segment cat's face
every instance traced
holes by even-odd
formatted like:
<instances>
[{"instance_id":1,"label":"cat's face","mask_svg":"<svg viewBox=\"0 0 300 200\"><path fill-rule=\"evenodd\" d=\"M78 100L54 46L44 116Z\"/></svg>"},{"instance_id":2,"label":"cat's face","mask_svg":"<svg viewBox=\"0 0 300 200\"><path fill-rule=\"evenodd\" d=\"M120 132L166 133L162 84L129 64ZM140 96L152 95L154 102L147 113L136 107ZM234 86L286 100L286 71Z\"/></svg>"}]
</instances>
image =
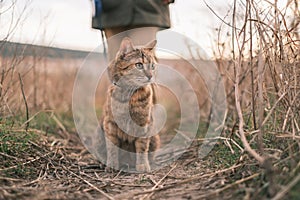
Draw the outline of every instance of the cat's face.
<instances>
[{"instance_id":1,"label":"cat's face","mask_svg":"<svg viewBox=\"0 0 300 200\"><path fill-rule=\"evenodd\" d=\"M120 46L120 48L115 60L109 67L109 74L112 81L115 85L122 87L139 87L151 83L155 74L156 66L156 62L154 54L154 47L157 41L154 41L141 48L134 48L129 38L124 38Z\"/></svg>"}]
</instances>

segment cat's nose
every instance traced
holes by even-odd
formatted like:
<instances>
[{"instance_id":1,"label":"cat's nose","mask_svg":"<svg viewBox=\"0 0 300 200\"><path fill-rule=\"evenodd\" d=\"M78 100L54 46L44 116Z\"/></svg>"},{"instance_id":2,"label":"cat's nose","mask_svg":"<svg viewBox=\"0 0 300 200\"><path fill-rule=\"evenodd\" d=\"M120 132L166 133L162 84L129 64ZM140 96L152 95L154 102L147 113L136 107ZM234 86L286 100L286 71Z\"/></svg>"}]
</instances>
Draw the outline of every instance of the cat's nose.
<instances>
[{"instance_id":1,"label":"cat's nose","mask_svg":"<svg viewBox=\"0 0 300 200\"><path fill-rule=\"evenodd\" d=\"M150 74L147 76L149 81L150 79L151 81L152 75L152 74Z\"/></svg>"},{"instance_id":2,"label":"cat's nose","mask_svg":"<svg viewBox=\"0 0 300 200\"><path fill-rule=\"evenodd\" d=\"M153 76L151 72L147 71L145 74L149 81L150 79L151 81L151 79Z\"/></svg>"}]
</instances>

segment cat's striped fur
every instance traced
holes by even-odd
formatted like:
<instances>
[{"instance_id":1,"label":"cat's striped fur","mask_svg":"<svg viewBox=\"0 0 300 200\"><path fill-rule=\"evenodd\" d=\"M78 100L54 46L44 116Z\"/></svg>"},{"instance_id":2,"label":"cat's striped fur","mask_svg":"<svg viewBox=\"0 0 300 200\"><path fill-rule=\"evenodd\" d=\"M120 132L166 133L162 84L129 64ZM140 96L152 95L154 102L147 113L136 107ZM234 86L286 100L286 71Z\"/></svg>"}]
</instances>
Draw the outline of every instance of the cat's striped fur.
<instances>
[{"instance_id":1,"label":"cat's striped fur","mask_svg":"<svg viewBox=\"0 0 300 200\"><path fill-rule=\"evenodd\" d=\"M107 161L107 166L113 168L119 168L119 151L118 147L128 151L136 153L135 164L136 171L150 171L149 160L152 161L152 156L149 157L149 152L153 152L159 148L160 143L160 139L158 134L151 136L153 128L153 119L152 114L154 105L156 100L154 87L151 81L154 75L155 69L155 57L153 51L156 41L150 43L144 47L140 48L134 48L129 38L124 38L121 44L120 49L116 57L109 66L108 71L112 83L109 89L104 110L101 126L106 137Z\"/></svg>"}]
</instances>

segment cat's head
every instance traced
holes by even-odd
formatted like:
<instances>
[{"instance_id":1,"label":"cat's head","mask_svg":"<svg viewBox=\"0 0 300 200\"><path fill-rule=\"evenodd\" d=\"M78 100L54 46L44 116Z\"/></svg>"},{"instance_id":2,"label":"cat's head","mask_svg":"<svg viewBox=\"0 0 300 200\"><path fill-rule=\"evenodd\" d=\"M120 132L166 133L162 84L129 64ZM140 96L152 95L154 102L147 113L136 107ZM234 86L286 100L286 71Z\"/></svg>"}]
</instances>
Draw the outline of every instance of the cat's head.
<instances>
[{"instance_id":1,"label":"cat's head","mask_svg":"<svg viewBox=\"0 0 300 200\"><path fill-rule=\"evenodd\" d=\"M155 71L156 65L156 60L154 52L154 48L156 44L156 40L153 41L142 47L135 48L129 38L124 38L121 43L120 47L115 59L110 65L108 69L109 75L112 82L116 85L123 87L133 86L134 87L139 87L152 82Z\"/></svg>"}]
</instances>

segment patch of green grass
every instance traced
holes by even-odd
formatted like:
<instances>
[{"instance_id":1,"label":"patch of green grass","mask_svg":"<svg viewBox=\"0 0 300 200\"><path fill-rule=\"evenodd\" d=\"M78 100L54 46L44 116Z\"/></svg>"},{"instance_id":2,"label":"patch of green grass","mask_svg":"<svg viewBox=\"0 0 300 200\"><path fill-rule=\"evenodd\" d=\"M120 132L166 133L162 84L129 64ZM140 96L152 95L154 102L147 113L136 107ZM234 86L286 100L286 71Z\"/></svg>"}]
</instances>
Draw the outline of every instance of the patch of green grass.
<instances>
[{"instance_id":1,"label":"patch of green grass","mask_svg":"<svg viewBox=\"0 0 300 200\"><path fill-rule=\"evenodd\" d=\"M241 154L239 149L233 144L231 144L231 146L234 151L234 153L231 152L230 148L226 146L223 142L219 141L214 147L213 151L211 152L209 157L210 157L212 165L217 168L226 168L231 166L236 163L239 158Z\"/></svg>"},{"instance_id":2,"label":"patch of green grass","mask_svg":"<svg viewBox=\"0 0 300 200\"><path fill-rule=\"evenodd\" d=\"M13 178L29 178L35 176L36 176L36 172L34 167L30 166L25 166L20 163L11 166L17 166L14 168L12 168L5 171L5 176Z\"/></svg>"},{"instance_id":3,"label":"patch of green grass","mask_svg":"<svg viewBox=\"0 0 300 200\"><path fill-rule=\"evenodd\" d=\"M25 129L15 124L19 124L12 121L16 118L13 118L0 119L0 161L1 159L0 165L0 169L6 169L0 172L9 177L26 177L31 176L33 172L32 168L27 166L23 166L22 163L26 162L29 157L34 157L33 152L32 146L31 142L35 142L40 138L35 132L31 131L25 131Z\"/></svg>"},{"instance_id":4,"label":"patch of green grass","mask_svg":"<svg viewBox=\"0 0 300 200\"><path fill-rule=\"evenodd\" d=\"M30 122L30 126L28 127L32 128L43 131L43 132L50 133L54 133L57 129L57 124L53 118L54 114L50 112L40 112L36 114Z\"/></svg>"},{"instance_id":5,"label":"patch of green grass","mask_svg":"<svg viewBox=\"0 0 300 200\"><path fill-rule=\"evenodd\" d=\"M48 134L53 134L57 133L58 130L62 128L62 126L69 131L75 131L75 126L72 113L71 112L57 113L59 114L52 112L39 112L34 115L30 121L30 125L29 128L39 130Z\"/></svg>"},{"instance_id":6,"label":"patch of green grass","mask_svg":"<svg viewBox=\"0 0 300 200\"><path fill-rule=\"evenodd\" d=\"M28 131L25 130L25 126L21 126L27 120L21 116L17 116L9 118L0 118L0 152L13 156L20 154L23 152L27 152L30 146L29 141L35 141L39 138L39 134L47 133L54 134L63 126L67 129L71 129L75 128L72 115L71 113L64 113L59 115L59 116L54 113L50 112L39 112L30 119L30 123Z\"/></svg>"},{"instance_id":7,"label":"patch of green grass","mask_svg":"<svg viewBox=\"0 0 300 200\"><path fill-rule=\"evenodd\" d=\"M26 120L23 115L18 116L2 118L0 116L0 169L0 173L5 176L12 177L31 177L36 171L35 166L36 162L23 165L25 163L36 158L36 157L40 155L39 151L44 151L34 145L37 144L42 144L41 141L43 138L47 137L47 134L51 134L55 135L62 128L68 131L75 129L72 113L70 112L58 114L51 112L44 111L38 113L30 115L29 127L26 132L24 124Z\"/></svg>"},{"instance_id":8,"label":"patch of green grass","mask_svg":"<svg viewBox=\"0 0 300 200\"><path fill-rule=\"evenodd\" d=\"M13 156L19 154L17 153L26 152L28 149L28 144L29 140L34 141L36 140L37 136L35 133L28 131L27 133L26 131L21 129L17 129L11 126L11 122L9 119L8 121L0 122L0 152L8 154Z\"/></svg>"},{"instance_id":9,"label":"patch of green grass","mask_svg":"<svg viewBox=\"0 0 300 200\"><path fill-rule=\"evenodd\" d=\"M299 200L300 194L300 182L298 182L290 191L288 197L289 195L288 199L293 200Z\"/></svg>"}]
</instances>

